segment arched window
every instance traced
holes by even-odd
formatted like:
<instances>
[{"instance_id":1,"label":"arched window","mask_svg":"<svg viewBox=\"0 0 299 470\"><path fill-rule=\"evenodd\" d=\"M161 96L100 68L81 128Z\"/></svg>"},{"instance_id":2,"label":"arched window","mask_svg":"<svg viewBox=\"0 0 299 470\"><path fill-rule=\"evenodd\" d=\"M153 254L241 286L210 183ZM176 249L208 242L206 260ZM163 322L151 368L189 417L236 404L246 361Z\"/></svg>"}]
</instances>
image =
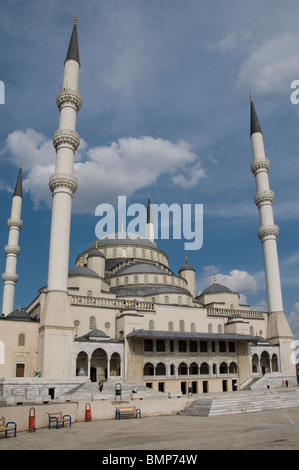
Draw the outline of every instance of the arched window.
<instances>
[{"instance_id":1,"label":"arched window","mask_svg":"<svg viewBox=\"0 0 299 470\"><path fill-rule=\"evenodd\" d=\"M196 332L196 330L195 323L191 323L191 332Z\"/></svg>"},{"instance_id":2,"label":"arched window","mask_svg":"<svg viewBox=\"0 0 299 470\"><path fill-rule=\"evenodd\" d=\"M153 364L148 362L144 366L143 372L144 376L154 376L154 368Z\"/></svg>"},{"instance_id":3,"label":"arched window","mask_svg":"<svg viewBox=\"0 0 299 470\"><path fill-rule=\"evenodd\" d=\"M197 375L199 372L198 364L194 362L192 363L191 364L189 370L190 375Z\"/></svg>"},{"instance_id":4,"label":"arched window","mask_svg":"<svg viewBox=\"0 0 299 470\"><path fill-rule=\"evenodd\" d=\"M253 326L250 326L250 335L253 336L254 336L254 330Z\"/></svg>"},{"instance_id":5,"label":"arched window","mask_svg":"<svg viewBox=\"0 0 299 470\"><path fill-rule=\"evenodd\" d=\"M165 276L163 276L163 284L167 284L167 277Z\"/></svg>"},{"instance_id":6,"label":"arched window","mask_svg":"<svg viewBox=\"0 0 299 470\"><path fill-rule=\"evenodd\" d=\"M208 332L211 333L213 332L213 328L211 322L208 326Z\"/></svg>"},{"instance_id":7,"label":"arched window","mask_svg":"<svg viewBox=\"0 0 299 470\"><path fill-rule=\"evenodd\" d=\"M227 374L228 372L228 367L226 362L222 362L220 365L219 370L220 374Z\"/></svg>"},{"instance_id":8,"label":"arched window","mask_svg":"<svg viewBox=\"0 0 299 470\"><path fill-rule=\"evenodd\" d=\"M218 326L218 333L222 333L222 326L220 323Z\"/></svg>"},{"instance_id":9,"label":"arched window","mask_svg":"<svg viewBox=\"0 0 299 470\"><path fill-rule=\"evenodd\" d=\"M254 373L258 372L259 359L257 354L254 354L252 357L252 373Z\"/></svg>"},{"instance_id":10,"label":"arched window","mask_svg":"<svg viewBox=\"0 0 299 470\"><path fill-rule=\"evenodd\" d=\"M179 325L179 330L180 332L184 332L185 331L185 327L184 320L180 320Z\"/></svg>"},{"instance_id":11,"label":"arched window","mask_svg":"<svg viewBox=\"0 0 299 470\"><path fill-rule=\"evenodd\" d=\"M144 283L147 284L148 284L149 280L148 275L145 275L144 278Z\"/></svg>"},{"instance_id":12,"label":"arched window","mask_svg":"<svg viewBox=\"0 0 299 470\"><path fill-rule=\"evenodd\" d=\"M22 332L20 335L19 333L18 340L18 346L25 346L25 336Z\"/></svg>"},{"instance_id":13,"label":"arched window","mask_svg":"<svg viewBox=\"0 0 299 470\"><path fill-rule=\"evenodd\" d=\"M201 375L205 375L209 374L209 367L208 363L204 362L203 362L200 367L200 373Z\"/></svg>"},{"instance_id":14,"label":"arched window","mask_svg":"<svg viewBox=\"0 0 299 470\"><path fill-rule=\"evenodd\" d=\"M187 375L188 373L188 367L186 363L183 362L179 364L178 370L178 374L181 375Z\"/></svg>"},{"instance_id":15,"label":"arched window","mask_svg":"<svg viewBox=\"0 0 299 470\"><path fill-rule=\"evenodd\" d=\"M134 284L138 284L138 277L136 274L134 277Z\"/></svg>"},{"instance_id":16,"label":"arched window","mask_svg":"<svg viewBox=\"0 0 299 470\"><path fill-rule=\"evenodd\" d=\"M149 330L154 330L154 322L155 321L151 320L149 322Z\"/></svg>"},{"instance_id":17,"label":"arched window","mask_svg":"<svg viewBox=\"0 0 299 470\"><path fill-rule=\"evenodd\" d=\"M182 303L182 296L178 296L178 304L181 305Z\"/></svg>"},{"instance_id":18,"label":"arched window","mask_svg":"<svg viewBox=\"0 0 299 470\"><path fill-rule=\"evenodd\" d=\"M229 366L229 373L232 374L236 374L237 372L237 364L235 362L231 362Z\"/></svg>"},{"instance_id":19,"label":"arched window","mask_svg":"<svg viewBox=\"0 0 299 470\"><path fill-rule=\"evenodd\" d=\"M166 367L164 363L161 362L157 364L156 369L156 375L166 375Z\"/></svg>"},{"instance_id":20,"label":"arched window","mask_svg":"<svg viewBox=\"0 0 299 470\"><path fill-rule=\"evenodd\" d=\"M126 276L124 281L125 285L128 285L128 276Z\"/></svg>"},{"instance_id":21,"label":"arched window","mask_svg":"<svg viewBox=\"0 0 299 470\"><path fill-rule=\"evenodd\" d=\"M87 296L90 297L92 297L93 293L92 290L88 290L87 292Z\"/></svg>"},{"instance_id":22,"label":"arched window","mask_svg":"<svg viewBox=\"0 0 299 470\"><path fill-rule=\"evenodd\" d=\"M174 327L173 323L171 320L168 324L168 331L173 331Z\"/></svg>"},{"instance_id":23,"label":"arched window","mask_svg":"<svg viewBox=\"0 0 299 470\"><path fill-rule=\"evenodd\" d=\"M164 299L165 304L169 304L169 296L165 296Z\"/></svg>"},{"instance_id":24,"label":"arched window","mask_svg":"<svg viewBox=\"0 0 299 470\"><path fill-rule=\"evenodd\" d=\"M94 316L91 316L89 320L89 328L91 329L95 329L96 327L96 320Z\"/></svg>"}]
</instances>

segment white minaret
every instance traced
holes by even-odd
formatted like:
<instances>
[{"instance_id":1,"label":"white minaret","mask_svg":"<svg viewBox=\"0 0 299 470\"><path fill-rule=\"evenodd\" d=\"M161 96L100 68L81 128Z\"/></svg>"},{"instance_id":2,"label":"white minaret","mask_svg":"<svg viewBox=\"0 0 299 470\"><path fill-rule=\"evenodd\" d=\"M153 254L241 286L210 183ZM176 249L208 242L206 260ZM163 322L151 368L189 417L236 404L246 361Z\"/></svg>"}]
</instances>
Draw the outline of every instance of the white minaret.
<instances>
[{"instance_id":1,"label":"white minaret","mask_svg":"<svg viewBox=\"0 0 299 470\"><path fill-rule=\"evenodd\" d=\"M77 19L76 17L64 66L63 88L57 95L57 103L60 113L59 129L54 133L53 142L56 152L56 161L55 174L49 178L49 186L53 196L48 275L47 293L44 311L41 317L40 336L41 351L40 360L40 369L42 377L72 377L73 320L71 314L67 292L67 287L69 263L69 248L72 198L77 188L77 180L73 175L74 155L80 143L79 135L76 131L76 117L81 105L81 97L78 91L79 70L80 66L77 33Z\"/></svg>"},{"instance_id":2,"label":"white minaret","mask_svg":"<svg viewBox=\"0 0 299 470\"><path fill-rule=\"evenodd\" d=\"M15 286L19 276L16 273L17 259L20 252L20 247L18 246L19 234L23 224L21 219L22 197L22 165L21 163L18 175L12 200L11 216L7 222L9 229L9 234L8 243L5 247L6 259L6 265L5 272L2 277L4 283L2 311L2 316L5 316L12 312L14 308L14 302Z\"/></svg>"},{"instance_id":3,"label":"white minaret","mask_svg":"<svg viewBox=\"0 0 299 470\"><path fill-rule=\"evenodd\" d=\"M152 212L151 208L150 193L149 193L148 197L147 214L146 233L146 238L152 242L153 244L154 242L154 226Z\"/></svg>"},{"instance_id":4,"label":"white minaret","mask_svg":"<svg viewBox=\"0 0 299 470\"><path fill-rule=\"evenodd\" d=\"M294 374L294 367L291 362L291 355L292 353L291 344L293 336L283 311L283 307L280 276L277 247L277 238L279 231L278 226L274 224L273 210L274 192L270 190L269 183L268 173L270 166L270 162L265 156L263 136L252 99L251 93L250 95L251 115L251 130L250 134L253 154L253 161L251 164L251 171L255 177L257 192L254 199L259 211L260 223L260 227L258 230L258 236L261 241L263 249L265 273L266 287L268 303L268 315L267 338L269 341L280 344L281 362L282 372Z\"/></svg>"}]
</instances>

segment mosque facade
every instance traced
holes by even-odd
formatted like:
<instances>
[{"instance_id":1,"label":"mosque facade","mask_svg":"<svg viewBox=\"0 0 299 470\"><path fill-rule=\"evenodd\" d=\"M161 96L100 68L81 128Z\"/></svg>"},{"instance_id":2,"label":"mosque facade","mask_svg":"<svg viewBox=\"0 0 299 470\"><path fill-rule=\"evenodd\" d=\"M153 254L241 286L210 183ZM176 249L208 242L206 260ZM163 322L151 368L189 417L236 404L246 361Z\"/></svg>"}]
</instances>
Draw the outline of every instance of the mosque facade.
<instances>
[{"instance_id":1,"label":"mosque facade","mask_svg":"<svg viewBox=\"0 0 299 470\"><path fill-rule=\"evenodd\" d=\"M217 279L200 293L196 292L195 269L186 259L178 273L171 271L167 254L160 250L154 239L150 197L148 198L146 236L137 238L124 231L96 240L77 255L74 268L69 270L69 242L72 198L79 183L73 175L74 155L79 145L80 137L76 130L76 117L83 102L77 88L80 65L77 32L77 21L75 21L64 66L64 84L56 99L60 115L59 129L54 134L53 142L56 152L55 174L50 178L49 186L53 196L49 262L47 286L40 288L37 296L27 308L14 310L14 292L17 280L17 259L20 251L19 236L23 223L21 219L22 197L22 168L20 168L12 201L12 212L8 222L9 236L5 249L6 265L2 278L4 283L2 314L0 318L0 394L8 378L15 382L26 379L28 383L41 380L59 384L74 383L77 379L94 382L125 381L146 386L163 393L201 393L237 390L264 384L265 378L285 377L291 384L296 382L295 367L291 360L293 336L283 310L276 239L278 235L278 228L273 219L274 192L270 190L268 174L270 163L265 156L262 130L251 98L251 139L253 158L251 169L256 181L257 191L255 198L260 218L259 236L263 249L268 306L268 312L257 312L240 303L240 294L218 283Z\"/></svg>"}]
</instances>

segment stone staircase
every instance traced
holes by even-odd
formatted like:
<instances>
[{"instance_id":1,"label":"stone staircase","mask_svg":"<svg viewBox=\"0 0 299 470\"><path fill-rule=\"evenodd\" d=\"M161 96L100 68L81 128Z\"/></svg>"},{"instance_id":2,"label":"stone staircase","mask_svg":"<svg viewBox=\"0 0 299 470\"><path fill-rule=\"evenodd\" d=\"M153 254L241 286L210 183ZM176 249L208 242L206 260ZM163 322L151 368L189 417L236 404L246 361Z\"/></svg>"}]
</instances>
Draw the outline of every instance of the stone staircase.
<instances>
[{"instance_id":1,"label":"stone staircase","mask_svg":"<svg viewBox=\"0 0 299 470\"><path fill-rule=\"evenodd\" d=\"M82 401L103 400L115 400L115 384L121 384L121 401L127 401L133 399L162 398L168 396L164 393L156 391L144 386L137 385L138 391L136 394L132 394L132 388L136 383L124 381L119 378L115 379L113 378L103 384L103 389L100 393L98 384L93 382L87 381L71 390L59 398L63 400L72 401ZM116 400L120 400L120 396L116 396Z\"/></svg>"},{"instance_id":2,"label":"stone staircase","mask_svg":"<svg viewBox=\"0 0 299 470\"><path fill-rule=\"evenodd\" d=\"M202 416L212 416L230 414L245 413L269 410L299 406L299 391L295 390L281 391L270 391L257 394L251 393L250 392L243 394L236 392L232 395L220 396L213 398L197 399L190 404L181 414L185 415Z\"/></svg>"}]
</instances>

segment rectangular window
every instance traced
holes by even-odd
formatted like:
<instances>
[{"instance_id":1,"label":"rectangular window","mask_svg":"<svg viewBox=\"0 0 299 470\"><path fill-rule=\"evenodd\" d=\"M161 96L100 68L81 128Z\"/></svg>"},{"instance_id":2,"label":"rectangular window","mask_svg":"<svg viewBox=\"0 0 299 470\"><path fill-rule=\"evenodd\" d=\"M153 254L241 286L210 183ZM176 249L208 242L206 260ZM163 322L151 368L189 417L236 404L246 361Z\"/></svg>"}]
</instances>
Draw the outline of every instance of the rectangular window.
<instances>
[{"instance_id":1,"label":"rectangular window","mask_svg":"<svg viewBox=\"0 0 299 470\"><path fill-rule=\"evenodd\" d=\"M153 352L153 340L149 339L145 339L144 342L144 352Z\"/></svg>"},{"instance_id":2,"label":"rectangular window","mask_svg":"<svg viewBox=\"0 0 299 470\"><path fill-rule=\"evenodd\" d=\"M226 345L225 341L219 341L219 352L226 352Z\"/></svg>"},{"instance_id":3,"label":"rectangular window","mask_svg":"<svg viewBox=\"0 0 299 470\"><path fill-rule=\"evenodd\" d=\"M163 340L156 340L156 351L159 352L165 352L165 341Z\"/></svg>"},{"instance_id":4,"label":"rectangular window","mask_svg":"<svg viewBox=\"0 0 299 470\"><path fill-rule=\"evenodd\" d=\"M197 352L197 341L190 341L189 345L190 349L190 352Z\"/></svg>"},{"instance_id":5,"label":"rectangular window","mask_svg":"<svg viewBox=\"0 0 299 470\"><path fill-rule=\"evenodd\" d=\"M200 341L200 352L203 353L207 352L207 341Z\"/></svg>"},{"instance_id":6,"label":"rectangular window","mask_svg":"<svg viewBox=\"0 0 299 470\"><path fill-rule=\"evenodd\" d=\"M171 339L169 343L170 351L170 352L174 352L174 341L172 340Z\"/></svg>"},{"instance_id":7,"label":"rectangular window","mask_svg":"<svg viewBox=\"0 0 299 470\"><path fill-rule=\"evenodd\" d=\"M184 340L179 340L179 352L186 352L187 350L186 341Z\"/></svg>"},{"instance_id":8,"label":"rectangular window","mask_svg":"<svg viewBox=\"0 0 299 470\"><path fill-rule=\"evenodd\" d=\"M235 352L235 344L236 343L232 342L227 343L229 344L229 352Z\"/></svg>"}]
</instances>

